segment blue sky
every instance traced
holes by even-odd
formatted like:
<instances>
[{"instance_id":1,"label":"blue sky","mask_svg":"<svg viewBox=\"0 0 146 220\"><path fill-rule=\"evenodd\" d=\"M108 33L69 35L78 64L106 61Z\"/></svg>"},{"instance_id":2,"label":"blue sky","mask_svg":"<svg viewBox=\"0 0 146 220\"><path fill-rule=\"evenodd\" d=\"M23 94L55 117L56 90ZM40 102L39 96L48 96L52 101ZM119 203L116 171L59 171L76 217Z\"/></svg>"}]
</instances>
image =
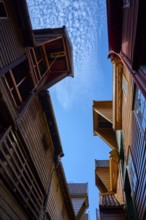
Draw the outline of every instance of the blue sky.
<instances>
[{"instance_id":1,"label":"blue sky","mask_svg":"<svg viewBox=\"0 0 146 220\"><path fill-rule=\"evenodd\" d=\"M66 176L68 182L88 182L89 186L89 206L90 220L94 220L96 215L95 210L98 206L98 195L99 193L95 185L95 159L108 159L108 156L110 149L99 137L93 135L93 121L92 106L93 100L107 100L112 99L112 75L111 62L107 59L108 53L108 46L106 20L106 11L105 0L27 0L31 17L33 28L51 28L66 25L73 46L74 62L74 78L67 78L54 86L50 90L54 109L59 130L62 144L65 156L62 159Z\"/></svg>"}]
</instances>

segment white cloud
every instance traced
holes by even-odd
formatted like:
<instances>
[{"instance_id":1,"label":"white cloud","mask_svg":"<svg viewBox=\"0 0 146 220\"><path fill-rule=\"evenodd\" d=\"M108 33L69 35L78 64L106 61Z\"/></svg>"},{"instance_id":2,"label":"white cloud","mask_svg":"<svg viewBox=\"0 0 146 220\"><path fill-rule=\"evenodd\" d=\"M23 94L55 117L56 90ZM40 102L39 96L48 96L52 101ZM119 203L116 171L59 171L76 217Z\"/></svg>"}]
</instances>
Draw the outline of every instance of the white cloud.
<instances>
[{"instance_id":1,"label":"white cloud","mask_svg":"<svg viewBox=\"0 0 146 220\"><path fill-rule=\"evenodd\" d=\"M103 30L103 24L106 20L105 19L105 0L84 0L80 1L64 0L27 0L28 4L33 25L34 28L55 27L66 25L68 31L73 45L75 77L74 79L69 78L64 80L58 84L55 88L56 94L62 106L66 109L70 108L75 101L75 100L80 98L82 94L86 95L89 93L95 80L93 81L94 76L91 57L92 55L94 60L97 55L97 38L100 37L100 34ZM94 65L94 72L98 74L97 78L99 81L100 72L100 68ZM88 65L87 63L87 59L92 68L84 68Z\"/></svg>"}]
</instances>

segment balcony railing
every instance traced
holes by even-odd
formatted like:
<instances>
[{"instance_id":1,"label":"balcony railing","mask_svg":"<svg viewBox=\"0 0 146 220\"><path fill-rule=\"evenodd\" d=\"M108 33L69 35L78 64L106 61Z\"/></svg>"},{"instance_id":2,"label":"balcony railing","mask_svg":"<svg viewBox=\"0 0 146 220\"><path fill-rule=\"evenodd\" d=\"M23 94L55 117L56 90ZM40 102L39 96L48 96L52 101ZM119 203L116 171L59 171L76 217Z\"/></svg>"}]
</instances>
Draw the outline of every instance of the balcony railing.
<instances>
[{"instance_id":1,"label":"balcony railing","mask_svg":"<svg viewBox=\"0 0 146 220\"><path fill-rule=\"evenodd\" d=\"M38 182L36 177L33 173L33 170L30 162L26 154L23 149L23 145L20 140L17 134L13 131L11 127L9 127L2 137L0 141L0 174L4 182L8 187L11 192L15 197L21 206L26 212L28 216L35 220L39 218L40 212L44 198L43 189L42 191L41 187Z\"/></svg>"}]
</instances>

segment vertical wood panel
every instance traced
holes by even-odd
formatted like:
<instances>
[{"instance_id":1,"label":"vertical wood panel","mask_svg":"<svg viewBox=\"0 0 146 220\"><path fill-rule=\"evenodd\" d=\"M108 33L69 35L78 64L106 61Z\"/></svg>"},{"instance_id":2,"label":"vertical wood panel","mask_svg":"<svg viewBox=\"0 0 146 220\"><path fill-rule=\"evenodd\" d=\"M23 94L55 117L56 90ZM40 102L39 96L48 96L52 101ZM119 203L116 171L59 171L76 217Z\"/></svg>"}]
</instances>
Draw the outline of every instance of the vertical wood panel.
<instances>
[{"instance_id":1,"label":"vertical wood panel","mask_svg":"<svg viewBox=\"0 0 146 220\"><path fill-rule=\"evenodd\" d=\"M144 201L146 201L146 193L145 189L146 179L145 173L146 175L146 165L145 167L146 161L146 153L145 155L146 149L146 142L144 138L144 133L142 128L138 120L137 116L134 111L133 114L133 139L132 150L133 160L134 162L137 175L138 182L137 191L136 189L134 200L135 200L136 208L138 213L139 219L144 219L144 211L142 210L146 210L146 206Z\"/></svg>"},{"instance_id":2,"label":"vertical wood panel","mask_svg":"<svg viewBox=\"0 0 146 220\"><path fill-rule=\"evenodd\" d=\"M53 159L53 149L50 134L42 111L37 98L34 98L25 109L22 114L18 119L17 121L19 129L22 135L26 134L25 135L24 138L28 147L28 149L33 160L43 185L45 190L47 191L49 179L49 174L51 167ZM42 139L44 134L46 135L47 142L48 146L48 150L45 150L45 148L43 145ZM30 137L31 134L31 139Z\"/></svg>"},{"instance_id":3,"label":"vertical wood panel","mask_svg":"<svg viewBox=\"0 0 146 220\"><path fill-rule=\"evenodd\" d=\"M15 12L12 5L12 8L11 6L11 2L8 1L5 2L7 8L8 14L8 18L6 19L1 19L0 22L0 26L1 30L0 33L1 51L2 57L1 55L0 69L11 63L20 57L25 53L26 49L27 48L24 48L22 39L21 30L19 29L17 21L16 22Z\"/></svg>"}]
</instances>

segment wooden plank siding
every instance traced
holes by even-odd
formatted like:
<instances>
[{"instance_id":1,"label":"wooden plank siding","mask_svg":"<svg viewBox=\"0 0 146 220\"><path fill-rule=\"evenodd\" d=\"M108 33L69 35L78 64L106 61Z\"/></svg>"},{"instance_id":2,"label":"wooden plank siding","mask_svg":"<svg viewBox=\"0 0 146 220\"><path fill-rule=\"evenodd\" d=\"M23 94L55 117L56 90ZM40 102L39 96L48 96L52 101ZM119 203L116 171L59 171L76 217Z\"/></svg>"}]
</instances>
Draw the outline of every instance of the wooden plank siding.
<instances>
[{"instance_id":1,"label":"wooden plank siding","mask_svg":"<svg viewBox=\"0 0 146 220\"><path fill-rule=\"evenodd\" d=\"M109 190L110 192L110 172L109 168L96 168L96 175L98 175L98 176L102 182L105 186L108 192Z\"/></svg>"},{"instance_id":2,"label":"wooden plank siding","mask_svg":"<svg viewBox=\"0 0 146 220\"><path fill-rule=\"evenodd\" d=\"M134 49L136 37L136 29L137 25L138 11L139 0L133 0L135 1L130 1L130 6L126 7L123 7L123 17L122 34L122 51L131 62L133 62Z\"/></svg>"},{"instance_id":3,"label":"wooden plank siding","mask_svg":"<svg viewBox=\"0 0 146 220\"><path fill-rule=\"evenodd\" d=\"M95 111L99 114L103 116L105 118L112 123L113 122L112 111L112 101L94 101L94 105L93 108L94 106L94 111Z\"/></svg>"},{"instance_id":4,"label":"wooden plank siding","mask_svg":"<svg viewBox=\"0 0 146 220\"><path fill-rule=\"evenodd\" d=\"M23 143L21 142L20 137L16 132L12 131L12 127L9 127L2 137L0 141L1 166L0 174L1 174L3 182L7 185L8 188L14 196L18 203L20 203L16 205L19 207L19 205L23 208L28 215L28 216L32 216L32 219L38 219L40 212L44 199L44 194L43 190L38 181L38 179L34 174L35 172L32 167L32 162L31 162L26 154Z\"/></svg>"},{"instance_id":5,"label":"wooden plank siding","mask_svg":"<svg viewBox=\"0 0 146 220\"><path fill-rule=\"evenodd\" d=\"M48 202L47 211L49 214L51 218L51 220L57 220L55 219L64 220L69 220L70 218L68 214L68 212L66 208L65 203L63 192L57 175L56 170L54 170L54 172L52 176L52 180L50 189Z\"/></svg>"},{"instance_id":6,"label":"wooden plank siding","mask_svg":"<svg viewBox=\"0 0 146 220\"><path fill-rule=\"evenodd\" d=\"M22 35L19 29L18 24L15 17L15 13L13 8L12 1L8 0L4 2L5 3L7 11L8 17L5 19L1 19L0 22L0 38L1 48L0 65L0 69L4 68L7 65L11 63L20 57L25 53L26 49L23 45L23 40L21 35Z\"/></svg>"},{"instance_id":7,"label":"wooden plank siding","mask_svg":"<svg viewBox=\"0 0 146 220\"><path fill-rule=\"evenodd\" d=\"M145 215L144 211L146 210L146 202L145 204L146 198L146 192L145 188L146 184L146 175L145 177L146 171L146 165L145 167L146 161L146 141L144 137L144 133L142 128L134 111L133 113L133 141L131 149L133 158L133 162L135 166L135 170L137 177L138 180L137 187L134 197L134 199L139 220L140 219L144 219Z\"/></svg>"},{"instance_id":8,"label":"wooden plank siding","mask_svg":"<svg viewBox=\"0 0 146 220\"><path fill-rule=\"evenodd\" d=\"M131 136L132 128L131 130L132 124L132 119L131 121L132 114L132 110L131 112L132 107L133 97L133 82L132 78L127 69L123 66L123 74L122 78L125 80L126 84L126 92L124 87L122 84L122 129L124 133L124 142L125 146L124 151L126 156L128 151L128 146L131 146ZM122 83L123 85L123 82Z\"/></svg>"},{"instance_id":9,"label":"wooden plank siding","mask_svg":"<svg viewBox=\"0 0 146 220\"><path fill-rule=\"evenodd\" d=\"M26 215L23 210L12 195L11 194L10 192L2 182L0 182L0 216L1 220L26 220L30 219Z\"/></svg>"},{"instance_id":10,"label":"wooden plank siding","mask_svg":"<svg viewBox=\"0 0 146 220\"><path fill-rule=\"evenodd\" d=\"M17 120L18 127L20 132L24 138L29 151L31 157L38 172L40 178L44 187L45 191L47 191L48 187L49 178L49 174L53 161L53 148L52 141L46 121L37 97L34 97L34 98L27 106L23 111ZM30 137L31 134L31 139Z\"/></svg>"},{"instance_id":11,"label":"wooden plank siding","mask_svg":"<svg viewBox=\"0 0 146 220\"><path fill-rule=\"evenodd\" d=\"M6 103L7 107L8 108L10 113L11 113L11 117L12 117L14 121L16 117L17 117L18 113L16 110L16 108L15 108L13 103L12 102L11 98L5 86L4 87L4 83L1 77L0 80L0 91L2 95L2 100Z\"/></svg>"}]
</instances>

